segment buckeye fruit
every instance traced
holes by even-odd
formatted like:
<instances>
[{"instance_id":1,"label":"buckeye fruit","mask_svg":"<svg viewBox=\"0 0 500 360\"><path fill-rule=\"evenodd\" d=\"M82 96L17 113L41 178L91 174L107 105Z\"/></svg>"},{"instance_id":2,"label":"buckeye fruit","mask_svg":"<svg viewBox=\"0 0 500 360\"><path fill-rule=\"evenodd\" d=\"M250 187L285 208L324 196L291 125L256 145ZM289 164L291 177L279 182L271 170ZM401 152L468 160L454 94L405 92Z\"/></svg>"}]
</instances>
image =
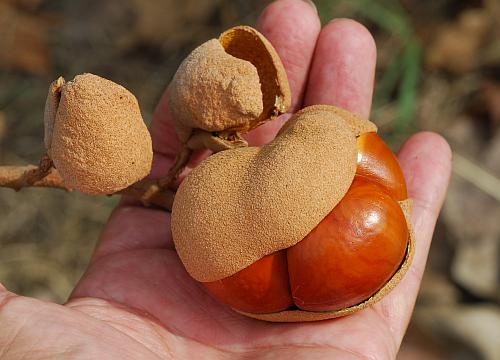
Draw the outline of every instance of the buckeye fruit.
<instances>
[{"instance_id":1,"label":"buckeye fruit","mask_svg":"<svg viewBox=\"0 0 500 360\"><path fill-rule=\"evenodd\" d=\"M272 321L290 321L313 320L336 317L362 308L378 300L398 282L408 266L412 253L411 232L401 205L407 203L406 183L396 157L377 134L373 124L339 108L321 105L304 109L291 118L273 142L260 148L236 149L213 155L187 176L177 194L172 213L172 229L178 252L189 273L220 301L249 316Z\"/></svg>"}]
</instances>

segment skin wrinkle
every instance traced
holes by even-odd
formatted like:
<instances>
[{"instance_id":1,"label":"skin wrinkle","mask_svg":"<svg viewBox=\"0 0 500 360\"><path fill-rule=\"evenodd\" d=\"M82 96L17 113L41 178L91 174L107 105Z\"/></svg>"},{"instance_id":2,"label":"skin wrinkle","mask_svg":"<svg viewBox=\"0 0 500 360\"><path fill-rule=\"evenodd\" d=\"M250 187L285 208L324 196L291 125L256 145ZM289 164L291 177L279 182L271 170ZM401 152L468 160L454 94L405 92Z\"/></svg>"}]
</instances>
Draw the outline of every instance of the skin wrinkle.
<instances>
[{"instance_id":1,"label":"skin wrinkle","mask_svg":"<svg viewBox=\"0 0 500 360\"><path fill-rule=\"evenodd\" d=\"M339 348L335 346L324 344L299 343L299 344L284 344L277 346L270 346L256 347L252 349L245 350L243 353L239 352L229 351L227 352L233 356L238 355L240 359L268 359L270 352L275 352L278 354L273 354L273 359L280 355L279 352L282 350L295 355L297 351L303 350L307 350L307 358L310 359L311 351L316 352L322 349L334 351L336 353L331 355L337 355L339 354L344 355L347 353L353 355L358 359L376 360L376 358L352 351Z\"/></svg>"},{"instance_id":2,"label":"skin wrinkle","mask_svg":"<svg viewBox=\"0 0 500 360\"><path fill-rule=\"evenodd\" d=\"M287 343L291 342L304 343L304 339L312 340L316 339L333 344L344 347L350 351L357 352L366 359L387 359L387 353L383 352L383 342L387 342L388 333L381 334L379 330L383 329L380 324L374 323L376 317L367 312L359 313L355 316L344 318L329 322L319 322L313 325L296 324L291 326L259 326L263 324L235 315L230 315L231 309L222 310L221 306L215 305L215 301L207 298L203 310L203 314L211 314L224 324L224 329L217 328L218 323L212 321L205 329L208 340L215 340L219 346L226 346L230 343L236 346L246 346L266 344L274 344L274 349L279 349L279 354L286 354L286 349L282 350L280 342ZM184 281L182 285L170 282L170 276L167 272L166 276L156 274L150 263L144 261L139 268L136 263L128 267L128 272L134 273L148 266L148 276L156 276L159 283L164 284L163 290L169 290L169 286L174 287L170 293L168 308L168 318L163 318L172 328L177 327L185 332L190 334L190 326L197 325L198 328L208 324L190 324L185 322L185 310L175 292L184 292L183 286L189 286L187 279L182 279L180 273L174 274ZM153 134L159 128L158 124L162 125L161 131L156 134L155 141L156 147L166 151L167 156L160 158L168 169L169 164L167 157L172 155L169 149L175 146L177 140L168 126L168 115L157 114L153 124ZM408 300L412 302L413 290L419 285L411 282L413 276L405 277L407 281L400 284L389 296L394 296L395 300L404 303ZM189 340L185 345L191 350L196 352L185 358L196 358L197 353L204 358L222 356L229 358L234 358L217 350L204 347L199 343ZM294 8L290 9L291 14L284 15L278 5L275 9L274 17L269 15L268 23L278 28L289 20L286 20L295 13ZM88 279L87 283L81 282L79 286L86 291L86 295L92 296L92 287L97 279ZM89 270L97 276L101 273L105 274L112 270L107 267L105 263L99 263L100 267ZM357 67L364 68L372 66L371 60L365 57L359 57ZM300 352L296 357L311 358L305 355L313 353L313 349L302 352L299 347L291 349L293 355ZM325 84L320 93L329 93L331 87L341 86L347 79L338 79L340 84ZM127 287L131 283L124 283L127 274L117 275L113 280L124 282L120 290L127 291ZM310 98L314 102L313 87L319 84L314 79L309 82L308 92L312 94ZM208 335L218 330L222 332L230 330L228 335L219 333L219 337L210 339ZM430 233L424 229L416 229L421 235L418 240L428 241L422 238ZM261 354L250 353L246 358L254 358L259 355L263 358L272 354L261 353ZM301 1L281 0L273 4L293 3L301 4ZM323 54L316 52L317 57L329 61L336 61ZM411 141L411 148L416 149L422 146ZM152 307L151 312L158 317L158 308ZM412 306L408 306L408 310L401 317L408 317ZM118 243L124 239L116 238L106 240ZM343 352L338 358L345 358L351 354ZM428 186L443 186L442 183L436 182ZM353 102L366 104L363 100L358 98ZM275 43L283 42L288 40L276 38ZM425 226L430 221L421 221L419 225ZM122 221L126 222L131 219L124 216ZM191 334L199 339L201 333ZM325 358L319 356L321 349L319 349L316 358ZM419 216L432 216L428 213L424 213ZM379 346L382 351L377 355L377 351ZM413 266L410 271L418 272ZM146 306L153 292L146 300ZM402 332L398 337L397 341L402 338ZM342 41L349 41L348 37L345 37ZM312 66L322 66L319 62ZM418 252L426 250L420 248L420 243ZM174 270L173 266L169 267L169 271ZM355 332L356 336L348 335ZM433 174L432 169L426 168ZM420 218L415 214L414 219ZM256 142L263 138L256 138ZM136 216L141 216L139 211ZM97 336L96 343L100 340ZM416 182L414 186L420 186ZM342 25L348 26L347 22ZM129 256L131 252L124 255ZM439 155L439 150L435 155ZM196 312L196 308L191 310Z\"/></svg>"},{"instance_id":3,"label":"skin wrinkle","mask_svg":"<svg viewBox=\"0 0 500 360\"><path fill-rule=\"evenodd\" d=\"M336 332L331 332L329 336L325 336L329 331L326 325L329 324L333 325L341 320L333 320L331 321L323 321L316 324L299 324L300 328L303 330L306 341L302 340L302 343L314 344L316 346L321 345L330 346L328 342L332 338L348 337L350 336L338 328ZM282 334L285 340L279 345L290 345L289 338L293 338L296 333L301 330L295 328L292 324L285 326L273 326L274 330ZM366 324L356 324L359 326L350 328L352 333L361 334L367 331L371 333L373 331L371 327L368 329ZM251 342L256 343L260 343L265 342L259 348L262 346L267 346L270 344L264 339L252 339ZM316 335L305 329L310 329L314 326L318 327ZM350 345L346 342L343 346L335 345L340 348L350 349ZM375 353L375 351L368 350L367 353ZM352 319L348 320L352 322Z\"/></svg>"},{"instance_id":4,"label":"skin wrinkle","mask_svg":"<svg viewBox=\"0 0 500 360\"><path fill-rule=\"evenodd\" d=\"M141 207L133 206L122 206L115 209L109 218L107 223L101 235L102 239L110 238L124 234L127 234L127 242L116 244L110 244L105 241L100 241L90 262L94 262L103 256L121 251L140 249L169 249L174 250L174 247L170 231L170 218L165 211L153 209L145 209ZM143 221L139 221L136 217L132 217L131 221L122 226L112 226L119 221L122 216L133 215L129 212L137 213L138 211L148 213L147 219ZM165 220L165 224L161 231L154 227L154 222L161 223ZM151 233L154 236L144 236ZM147 243L144 242L144 238L148 239ZM150 221L152 226L147 226ZM142 229L138 228L143 224ZM158 217L158 221L154 221ZM133 230L129 231L130 227ZM116 230L109 230L114 228Z\"/></svg>"},{"instance_id":5,"label":"skin wrinkle","mask_svg":"<svg viewBox=\"0 0 500 360\"><path fill-rule=\"evenodd\" d=\"M128 327L127 324L119 323L113 319L113 316L97 316L101 313L99 311L87 312L91 308L97 309L105 311L109 311L110 306L114 312L124 312L123 316L119 317L119 321L138 321L141 323L145 324L146 328L158 335L156 339L164 345L163 349L174 358L174 354L170 348L169 344L161 337L165 335L160 333L158 327L161 326L159 321L152 315L142 310L136 309L118 302L114 305L111 301L98 299L107 305L106 306L102 306L94 301L97 299L87 298L77 298L72 300L66 305L69 308L103 323L114 329L137 343L147 347L146 342L140 341L140 339L123 331L124 328L130 328L131 332L136 332L133 327ZM164 358L158 353L149 347L147 348L159 358L157 359ZM109 295L106 290L102 289L103 294ZM94 304L85 304L89 300Z\"/></svg>"},{"instance_id":6,"label":"skin wrinkle","mask_svg":"<svg viewBox=\"0 0 500 360\"><path fill-rule=\"evenodd\" d=\"M451 161L451 150L448 144L439 135L427 132L423 132L416 135L413 141L418 144L423 142L422 138L427 139L427 146L422 146L417 153L412 154L410 158L407 157L405 143L400 152L399 159L405 163L403 170L410 189L414 191L410 193L410 196L415 198L415 203L437 204L436 198L444 196L435 190L434 192L424 191L418 186L412 184L419 179L419 174L426 172L426 166L430 165L436 171L442 173L449 173ZM441 157L426 156L429 152L433 152L439 149L445 155ZM419 160L423 157L427 159L425 164ZM421 193L425 196L420 196Z\"/></svg>"},{"instance_id":7,"label":"skin wrinkle","mask_svg":"<svg viewBox=\"0 0 500 360\"><path fill-rule=\"evenodd\" d=\"M321 32L315 52L315 58L310 74L308 84L313 89L305 95L305 105L317 103L334 104L360 115L365 118L369 117L375 72L375 66L359 67L360 58L375 65L376 55L376 46L373 38L367 29L362 25L354 21L346 19L336 19L328 24ZM342 86L335 86L341 82ZM342 79L350 79L346 82ZM318 56L319 52L323 56Z\"/></svg>"},{"instance_id":8,"label":"skin wrinkle","mask_svg":"<svg viewBox=\"0 0 500 360\"><path fill-rule=\"evenodd\" d=\"M18 348L23 352L21 353L15 348L17 339L20 337L24 337L23 329L27 329L25 332L29 333L31 328L27 326L31 318L38 313L42 312L42 308L36 308L36 311L31 311L30 316L25 318L22 324L14 329L14 333L11 338L5 341L1 341L0 342L2 345L0 348L1 352L0 354L0 358L3 358L3 356L8 356L25 353L19 359L25 358L25 356L30 354L30 350L31 349L35 348L35 343L30 341L30 349L27 349L26 348L26 341L21 341L22 345ZM5 308L13 302L18 301L16 302L22 301L23 298L19 297L14 294L8 292L5 297L3 302L0 305L0 320L3 316L2 312L7 311L8 316L8 309ZM11 351L12 348L15 354L9 354ZM3 331L0 335L0 340L2 335L6 333Z\"/></svg>"},{"instance_id":9,"label":"skin wrinkle","mask_svg":"<svg viewBox=\"0 0 500 360\"><path fill-rule=\"evenodd\" d=\"M389 317L387 311L384 311L384 304L378 303L377 305L372 307L368 309L374 312L376 316L380 318L381 322L389 333L394 335L387 340L391 343L386 343L385 348L386 346L386 353L391 355L394 359L399 347L396 343L395 338L395 334L392 328L391 329L390 321L388 321Z\"/></svg>"},{"instance_id":10,"label":"skin wrinkle","mask_svg":"<svg viewBox=\"0 0 500 360\"><path fill-rule=\"evenodd\" d=\"M97 295L106 295L104 296L97 296L98 298L107 299L122 305L129 307L132 307L126 303L125 299L119 299L115 297L115 295L109 292L108 292L102 284L94 288L94 291L97 290ZM117 253L109 253L98 258L93 264L94 266L99 267L101 263L114 263L107 260L112 259L118 255ZM132 250L122 251L119 254L120 256L127 255L129 252L132 256L138 249L130 249ZM113 270L124 268L123 270L126 270L127 264L119 264L115 263ZM78 289L78 285L77 287L78 291L75 291L70 295L70 299L79 298L79 293L81 289ZM144 281L155 285L155 283L151 282L147 279L144 279ZM155 250L154 249L140 249L143 250ZM162 250L169 250L167 249L159 249ZM147 311L143 309L143 311ZM92 275L92 273L89 274ZM109 284L106 285L109 286Z\"/></svg>"},{"instance_id":11,"label":"skin wrinkle","mask_svg":"<svg viewBox=\"0 0 500 360\"><path fill-rule=\"evenodd\" d=\"M389 359L397 352L397 348L393 342L393 339L388 339L388 337L384 337L376 344L372 344L372 348L365 349L365 353L370 354L374 359L378 359L382 360ZM372 317L370 321L378 326L376 328L372 327L366 331L371 334L380 334L388 332L389 326L386 319L373 307L370 307L363 310L368 314L370 314L381 321L375 322ZM381 354L379 358L372 354ZM355 327L353 333L357 333L356 329Z\"/></svg>"},{"instance_id":12,"label":"skin wrinkle","mask_svg":"<svg viewBox=\"0 0 500 360\"><path fill-rule=\"evenodd\" d=\"M6 306L11 299L16 297L16 295L6 290L6 289L1 283L0 285L0 315L4 306Z\"/></svg>"},{"instance_id":13,"label":"skin wrinkle","mask_svg":"<svg viewBox=\"0 0 500 360\"><path fill-rule=\"evenodd\" d=\"M421 271L417 268L413 266L408 269L406 276L415 278L414 279L413 282L420 283L424 275L422 271ZM408 279L407 281L409 281Z\"/></svg>"},{"instance_id":14,"label":"skin wrinkle","mask_svg":"<svg viewBox=\"0 0 500 360\"><path fill-rule=\"evenodd\" d=\"M111 328L118 332L122 335L129 339L130 339L130 341L142 346L148 350L154 357L154 358L158 359L162 359L163 357L159 354L154 351L146 345L145 346L145 342L142 342L130 335L124 332L112 322L109 322L105 324L107 325ZM167 346L165 349L166 349L168 354L172 354L170 350ZM173 359L176 357L172 356L170 357Z\"/></svg>"},{"instance_id":15,"label":"skin wrinkle","mask_svg":"<svg viewBox=\"0 0 500 360\"><path fill-rule=\"evenodd\" d=\"M405 304L407 303L406 299L402 299L402 301L398 301L398 299L394 299L388 295L386 302L380 302L378 305L373 307L374 311L380 311L380 316L384 319L386 324L389 331L393 336L392 347L395 351L393 352L396 353L400 345L400 341L396 340L398 337L398 328L394 325L401 317L393 310L404 308Z\"/></svg>"},{"instance_id":16,"label":"skin wrinkle","mask_svg":"<svg viewBox=\"0 0 500 360\"><path fill-rule=\"evenodd\" d=\"M134 307L130 305L125 305L127 302L125 298L121 299L116 297L113 293L108 292L104 286L108 286L105 279L104 283L94 287L93 292L94 296L101 297L101 298L108 299L119 304L126 307L134 309ZM202 342L194 338L192 333L187 333L183 331L179 328L175 327L170 319L174 314L170 315L162 313L161 319L160 320L162 325L173 334L181 335L191 340L206 344ZM78 299L78 294L70 296L74 299ZM170 305L166 304L163 308L168 309ZM141 306L140 310L145 312L147 311L143 308ZM98 261L104 261L108 259L102 258ZM196 299L196 296L192 297L191 295L190 299ZM85 291L85 289L80 289L80 291ZM195 319L193 323L198 323ZM210 345L207 341L206 346ZM145 280L146 284L149 280ZM150 284L155 285L155 282ZM89 273L90 277L93 275Z\"/></svg>"},{"instance_id":17,"label":"skin wrinkle","mask_svg":"<svg viewBox=\"0 0 500 360\"><path fill-rule=\"evenodd\" d=\"M233 311L229 308L225 306L225 314L227 314L227 318L220 316L215 316L209 311L205 311L206 306L203 307L205 315L209 318L212 325L212 329L217 329L216 332L212 333L210 338L204 338L202 339L192 332L185 332L179 329L175 329L180 334L191 340L207 346L211 346L224 351L230 351L231 344L227 344L224 340L226 335L235 332L235 326L240 334L237 336L244 338L248 336L245 330L241 330L239 324L243 323L246 319L235 318ZM198 318L193 317L193 318L186 319L193 323L198 323ZM219 323L223 326L219 329L214 325ZM218 302L214 299L211 299L216 303ZM235 319L232 322L231 319Z\"/></svg>"},{"instance_id":18,"label":"skin wrinkle","mask_svg":"<svg viewBox=\"0 0 500 360\"><path fill-rule=\"evenodd\" d=\"M206 306L204 306L203 311L204 315L209 318L215 324L220 324L220 329L213 333L211 339L207 338L201 339L194 336L195 334L183 332L183 335L191 340L195 341L207 346L212 346L218 349L225 351L231 350L232 345L227 343L225 340L226 335L232 333L236 328L239 333L238 337L245 338L248 336L247 332L242 327L242 320L235 317L232 309L228 308L224 309L226 310L227 317L219 316L214 316ZM196 318L191 318L190 321L197 323ZM213 299L213 301L217 303L217 300Z\"/></svg>"},{"instance_id":19,"label":"skin wrinkle","mask_svg":"<svg viewBox=\"0 0 500 360\"><path fill-rule=\"evenodd\" d=\"M410 192L410 196L415 199L414 204L415 213L420 212L427 215L416 218L413 215L413 221L416 227L427 229L425 234L420 233L418 238L430 239L436 222L440 207L444 199L444 192L438 187L432 183L426 187L427 191L423 192L418 184L414 184L418 179L427 177L427 172L423 165L431 166L439 172L448 176L443 183L444 187L448 184L451 171L451 149L444 139L438 135L431 133L425 132L416 135L413 139L414 144L419 144L423 142L423 139L427 139L427 146L420 147L419 151L408 157L406 148L407 142L402 146L399 157L400 161L404 162L403 170L409 186ZM427 256L427 252L430 245L430 240L424 243L424 248L421 246L419 251L423 250L426 257L422 259L417 251L414 263L418 264L419 270L423 272ZM444 155L440 157L435 157L431 155L438 152ZM420 160L422 158L428 159L425 162Z\"/></svg>"},{"instance_id":20,"label":"skin wrinkle","mask_svg":"<svg viewBox=\"0 0 500 360\"><path fill-rule=\"evenodd\" d=\"M385 320L392 332L394 338L393 341L396 351L399 347L403 339L401 334L404 334L411 317L411 313L404 310L413 308L415 300L409 297L397 297L392 294L388 294L386 298L387 306L394 311L394 303L398 304L399 313L395 316L387 317ZM408 285L413 282L417 278L422 278L418 271L415 270L415 267L410 267L402 282L398 286L401 291L405 291L408 293L412 290ZM406 289L410 289L410 291L406 291Z\"/></svg>"},{"instance_id":21,"label":"skin wrinkle","mask_svg":"<svg viewBox=\"0 0 500 360\"><path fill-rule=\"evenodd\" d=\"M98 311L92 311L91 313L87 313L84 309L88 309L107 310L108 307L113 309L115 311L129 312L137 317L146 319L152 322L152 325L156 325L161 326L161 322L149 313L139 309L133 308L129 306L101 298L82 297L80 298L74 298L68 301L65 305L69 308L73 309L85 314L93 317L99 320L103 320L107 317L111 317L109 315L100 317L96 316L101 313Z\"/></svg>"},{"instance_id":22,"label":"skin wrinkle","mask_svg":"<svg viewBox=\"0 0 500 360\"><path fill-rule=\"evenodd\" d=\"M283 47L280 53L289 58L286 65L288 69L295 69L299 70L304 65L300 63L306 59L301 59L293 58L292 54L294 50ZM292 113L296 111L301 108L303 102L299 101L302 97L306 87L304 82L301 87L300 84L293 84L295 88L298 88L298 91L292 96L293 100L292 102L292 106L290 110ZM292 78L290 82L292 81L302 83L302 81ZM308 69L310 66L310 62L307 65ZM307 78L307 75L304 76Z\"/></svg>"},{"instance_id":23,"label":"skin wrinkle","mask_svg":"<svg viewBox=\"0 0 500 360\"><path fill-rule=\"evenodd\" d=\"M158 342L162 343L164 346L160 349L152 349L150 346L149 349L153 352L160 358L163 353L169 354L173 358L174 353L173 352L167 341L162 341L162 335L158 331L158 330L151 325L146 323L140 319L137 319L142 323L147 324L148 330L156 334ZM133 326L116 322L117 321L109 321L108 324L115 329L128 337L132 340L136 342L140 343L144 345L144 342L141 342L136 336L130 335L130 333L134 334L136 330ZM123 331L123 329L129 329L130 332ZM149 317L153 317L152 316L148 314Z\"/></svg>"},{"instance_id":24,"label":"skin wrinkle","mask_svg":"<svg viewBox=\"0 0 500 360\"><path fill-rule=\"evenodd\" d=\"M13 345L15 340L16 336L18 336L18 331L15 332L13 336L12 335L10 339L4 340L2 342L2 337L5 336L5 329L0 335L0 344L3 346L0 346L0 358L1 358L9 352ZM3 317L2 314L4 308L8 303L11 298L15 297L15 295L8 293L8 296L5 296L0 304L0 319Z\"/></svg>"},{"instance_id":25,"label":"skin wrinkle","mask_svg":"<svg viewBox=\"0 0 500 360\"><path fill-rule=\"evenodd\" d=\"M218 351L232 355L231 359L233 359L235 355L242 359L250 358L248 357L252 356L251 358L261 358L259 357L255 357L255 353L259 353L271 351L277 349L284 349L286 350L290 348L295 349L302 349L315 350L319 348L330 349L343 353L349 353L355 355L360 359L370 359L377 360L377 357L366 356L361 353L329 344L310 342L312 343L283 343L279 345L271 345L251 346L240 350L232 349L227 349L215 347ZM208 345L201 342L197 342L203 345ZM268 354L264 354L261 356L266 356L266 359ZM381 360L386 358L379 358Z\"/></svg>"}]
</instances>

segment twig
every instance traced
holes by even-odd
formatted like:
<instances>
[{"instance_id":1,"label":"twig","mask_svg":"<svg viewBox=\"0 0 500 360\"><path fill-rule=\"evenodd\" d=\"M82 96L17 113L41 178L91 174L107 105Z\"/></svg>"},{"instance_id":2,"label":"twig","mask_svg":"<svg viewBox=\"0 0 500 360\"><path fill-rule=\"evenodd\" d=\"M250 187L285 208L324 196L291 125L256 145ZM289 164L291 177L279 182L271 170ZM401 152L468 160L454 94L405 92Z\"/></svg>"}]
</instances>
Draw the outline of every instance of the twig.
<instances>
[{"instance_id":1,"label":"twig","mask_svg":"<svg viewBox=\"0 0 500 360\"><path fill-rule=\"evenodd\" d=\"M126 188L110 195L120 194L130 196L140 201L145 206L149 206L154 205L165 209L171 211L175 194L175 192L169 188L177 178L188 162L193 151L202 148L207 148L215 152L247 146L246 142L237 132L217 133L211 133L203 131L195 131L188 142L184 145L178 155L174 164L166 176L157 180L142 180L133 184ZM10 188L18 191L27 187L40 187L62 189L68 191L72 191L64 185L64 181L58 171L54 167L52 160L45 154L41 160L39 166L30 165L24 166L0 166L0 187Z\"/></svg>"},{"instance_id":2,"label":"twig","mask_svg":"<svg viewBox=\"0 0 500 360\"><path fill-rule=\"evenodd\" d=\"M65 186L64 181L57 170L53 167L47 168L41 159L41 166L28 165L26 166L0 166L0 187L10 188L18 191L26 187L34 187L55 188L70 191L72 190ZM168 189L158 189L158 183L154 180L142 180L116 193L110 195L121 194L130 196L139 200L146 206L154 205L165 209L171 212L174 196L174 192ZM151 189L155 189L154 193L150 196Z\"/></svg>"},{"instance_id":3,"label":"twig","mask_svg":"<svg viewBox=\"0 0 500 360\"><path fill-rule=\"evenodd\" d=\"M201 149L208 149L215 153L225 150L248 146L248 143L242 138L238 132L232 131L217 132L213 133L199 129L194 131L187 142L183 144L181 149L177 155L174 163L165 177L161 178L158 182L159 190L167 189L171 186L188 163L193 152L193 151ZM152 188L150 195L154 197L154 191Z\"/></svg>"},{"instance_id":4,"label":"twig","mask_svg":"<svg viewBox=\"0 0 500 360\"><path fill-rule=\"evenodd\" d=\"M153 205L164 209L171 212L175 194L173 190L167 188L159 189L158 182L155 180L142 180L118 192L119 194L126 195L130 196L137 199L141 201L144 206L149 206Z\"/></svg>"},{"instance_id":5,"label":"twig","mask_svg":"<svg viewBox=\"0 0 500 360\"><path fill-rule=\"evenodd\" d=\"M0 187L6 187L18 191L25 187L42 187L55 188L69 190L64 186L64 182L59 173L53 168L46 170L41 170L39 166L31 165L25 166L0 166Z\"/></svg>"},{"instance_id":6,"label":"twig","mask_svg":"<svg viewBox=\"0 0 500 360\"><path fill-rule=\"evenodd\" d=\"M193 149L189 148L187 144L182 146L181 150L176 157L175 161L171 168L166 176L162 178L158 181L159 189L168 188L174 182L185 167L189 161L190 158L193 151Z\"/></svg>"}]
</instances>

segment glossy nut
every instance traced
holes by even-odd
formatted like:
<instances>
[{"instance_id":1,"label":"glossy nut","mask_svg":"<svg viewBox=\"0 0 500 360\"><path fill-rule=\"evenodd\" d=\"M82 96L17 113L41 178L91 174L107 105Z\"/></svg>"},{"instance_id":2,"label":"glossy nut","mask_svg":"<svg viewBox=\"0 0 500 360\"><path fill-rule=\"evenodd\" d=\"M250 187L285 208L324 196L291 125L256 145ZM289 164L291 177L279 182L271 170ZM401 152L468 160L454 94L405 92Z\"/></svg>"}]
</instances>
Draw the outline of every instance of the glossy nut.
<instances>
[{"instance_id":1,"label":"glossy nut","mask_svg":"<svg viewBox=\"0 0 500 360\"><path fill-rule=\"evenodd\" d=\"M381 138L375 132L369 132L360 135L357 139L358 157L356 174L375 182L382 187L397 201L402 201L408 198L405 179L397 159L391 150Z\"/></svg>"},{"instance_id":2,"label":"glossy nut","mask_svg":"<svg viewBox=\"0 0 500 360\"><path fill-rule=\"evenodd\" d=\"M403 175L395 156L376 134L376 127L370 122L339 108L325 105L317 105L302 109L290 119L272 142L260 148L252 147L225 151L209 157L190 173L179 187L172 210L172 232L177 251L189 274L204 285L218 299L247 316L270 321L312 321L342 316L361 309L379 300L399 282L409 266L413 254L414 242L409 222L410 202L407 198Z\"/></svg>"},{"instance_id":3,"label":"glossy nut","mask_svg":"<svg viewBox=\"0 0 500 360\"><path fill-rule=\"evenodd\" d=\"M325 219L299 243L287 250L290 284L294 303L301 309L312 311L328 311L337 310L355 305L367 299L384 285L401 265L406 252L408 237L408 231L404 215L398 203L387 194L380 186L357 175L347 194Z\"/></svg>"},{"instance_id":4,"label":"glossy nut","mask_svg":"<svg viewBox=\"0 0 500 360\"><path fill-rule=\"evenodd\" d=\"M234 274L267 255L294 245L305 237L332 209L342 198L348 190L356 171L356 138L351 125L335 112L333 107L325 108L309 107L297 113L288 121L287 126L272 142L261 147L249 147L223 151L208 157L185 178L177 191L172 210L172 232L177 252L189 274L198 281L209 282L222 279Z\"/></svg>"},{"instance_id":5,"label":"glossy nut","mask_svg":"<svg viewBox=\"0 0 500 360\"><path fill-rule=\"evenodd\" d=\"M271 313L280 311L293 306L288 277L287 256L286 251L280 251L264 257L248 267L229 277L218 281L204 283L208 290L213 294L221 301L239 310L252 313Z\"/></svg>"},{"instance_id":6,"label":"glossy nut","mask_svg":"<svg viewBox=\"0 0 500 360\"><path fill-rule=\"evenodd\" d=\"M391 278L401 266L407 251L409 232L404 214L398 202L407 198L405 181L397 159L389 148L376 133L365 133L358 137L358 165L353 183L340 203L301 241L292 247L267 256L235 274L221 280L203 283L205 287L221 301L240 311L257 314L278 312L290 308L292 304L301 309L309 311L333 311L345 309L361 303L381 289Z\"/></svg>"}]
</instances>

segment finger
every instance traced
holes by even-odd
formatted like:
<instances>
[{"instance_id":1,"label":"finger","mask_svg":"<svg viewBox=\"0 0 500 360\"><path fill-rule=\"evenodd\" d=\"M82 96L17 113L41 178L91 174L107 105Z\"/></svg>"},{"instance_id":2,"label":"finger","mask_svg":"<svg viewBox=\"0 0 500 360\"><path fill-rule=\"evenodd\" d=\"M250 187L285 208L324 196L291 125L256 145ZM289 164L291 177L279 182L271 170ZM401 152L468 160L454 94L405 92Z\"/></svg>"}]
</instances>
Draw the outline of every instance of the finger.
<instances>
[{"instance_id":1,"label":"finger","mask_svg":"<svg viewBox=\"0 0 500 360\"><path fill-rule=\"evenodd\" d=\"M272 43L279 55L284 65L290 85L292 94L292 108L296 110L301 104L315 45L321 26L316 10L308 2L300 0L279 0L270 4L262 13L257 22L257 29ZM154 113L151 131L154 151L164 156L155 156L156 160L153 165L153 173L159 173L158 169L168 169L174 160L181 146L173 127L172 116L168 108L168 88L162 96ZM281 117L275 121L265 124L246 136L251 145L257 145L271 141L288 117ZM187 169L193 168L208 155L205 151L193 157Z\"/></svg>"},{"instance_id":2,"label":"finger","mask_svg":"<svg viewBox=\"0 0 500 360\"><path fill-rule=\"evenodd\" d=\"M181 147L181 143L178 138L173 126L173 119L169 109L168 98L169 96L168 87L163 94L153 114L153 118L151 128L151 133L153 144L153 150L157 153L163 155L165 159L162 162L168 161L172 163Z\"/></svg>"},{"instance_id":3,"label":"finger","mask_svg":"<svg viewBox=\"0 0 500 360\"><path fill-rule=\"evenodd\" d=\"M374 83L376 59L376 46L373 38L369 31L362 25L352 20L340 19L331 22L323 28L319 36L310 73L304 101L304 105L323 104L336 105L358 114L363 117L368 118L370 112Z\"/></svg>"},{"instance_id":4,"label":"finger","mask_svg":"<svg viewBox=\"0 0 500 360\"><path fill-rule=\"evenodd\" d=\"M301 107L306 86L315 46L321 28L321 24L316 9L309 2L301 0L278 0L270 4L262 13L257 22L257 28L273 45L281 59L286 71L292 94L292 105L288 112L294 112ZM284 123L290 117L285 115L273 121L262 125L245 136L250 145L255 146L261 145L271 141Z\"/></svg>"},{"instance_id":5,"label":"finger","mask_svg":"<svg viewBox=\"0 0 500 360\"><path fill-rule=\"evenodd\" d=\"M316 11L306 2L299 0L279 0L268 6L264 11L258 22L258 28L271 42L276 48L284 63L291 86L295 106L299 106L301 101L316 40L320 30L320 23ZM167 173L181 147L180 143L173 127L172 116L169 110L167 89L162 96L154 112L151 130L155 155L151 173L151 177L159 177ZM126 236L107 236L106 234L121 233L122 229L131 221L129 212L135 212L138 219L145 219L148 214L139 209L123 211L127 214L122 221L121 211L113 216L97 248L95 258L124 247L128 248L135 243L135 239L130 239ZM248 137L253 144L270 141L286 119L286 117L282 117L278 120L266 125ZM187 172L208 155L206 151L194 155L187 167ZM144 245L147 249L150 239L156 247L170 242L168 238L158 240L157 238L147 239L143 236ZM137 203L125 200L122 204L129 205ZM288 16L283 16L284 12Z\"/></svg>"},{"instance_id":6,"label":"finger","mask_svg":"<svg viewBox=\"0 0 500 360\"><path fill-rule=\"evenodd\" d=\"M257 28L266 36L276 49L284 64L291 87L292 92L293 106L300 106L313 53L316 40L320 30L320 22L316 12L308 3L300 0L279 0L269 5L263 12L258 21ZM167 156L171 161L179 151L180 145L172 125L172 117L168 108L168 92L164 93L154 114L152 132L154 150ZM271 131L274 136L278 123L258 130L254 134L249 136L250 142L255 145L263 135Z\"/></svg>"},{"instance_id":7,"label":"finger","mask_svg":"<svg viewBox=\"0 0 500 360\"><path fill-rule=\"evenodd\" d=\"M167 87L154 111L151 129L152 142L153 142L154 157L150 177L155 178L164 177L174 162L176 157L180 151L182 145L178 138L173 125L173 118L169 108L169 91ZM200 150L194 152L186 167L187 169L191 169L208 156L208 152L204 150Z\"/></svg>"},{"instance_id":8,"label":"finger","mask_svg":"<svg viewBox=\"0 0 500 360\"><path fill-rule=\"evenodd\" d=\"M257 28L273 45L281 59L286 71L292 94L292 106L291 113L300 108L307 81L308 74L314 51L315 46L321 27L320 21L316 11L308 2L301 0L278 0L270 4L262 13L257 22Z\"/></svg>"},{"instance_id":9,"label":"finger","mask_svg":"<svg viewBox=\"0 0 500 360\"><path fill-rule=\"evenodd\" d=\"M379 313L388 321L388 327L392 330L397 346L401 343L413 309L424 270L435 225L443 203L451 172L451 151L449 146L443 138L436 134L428 132L422 132L411 137L402 147L398 155L407 183L409 196L413 201L412 223L416 239L416 245L414 258L408 272L402 280L400 284L379 303L375 305Z\"/></svg>"}]
</instances>

